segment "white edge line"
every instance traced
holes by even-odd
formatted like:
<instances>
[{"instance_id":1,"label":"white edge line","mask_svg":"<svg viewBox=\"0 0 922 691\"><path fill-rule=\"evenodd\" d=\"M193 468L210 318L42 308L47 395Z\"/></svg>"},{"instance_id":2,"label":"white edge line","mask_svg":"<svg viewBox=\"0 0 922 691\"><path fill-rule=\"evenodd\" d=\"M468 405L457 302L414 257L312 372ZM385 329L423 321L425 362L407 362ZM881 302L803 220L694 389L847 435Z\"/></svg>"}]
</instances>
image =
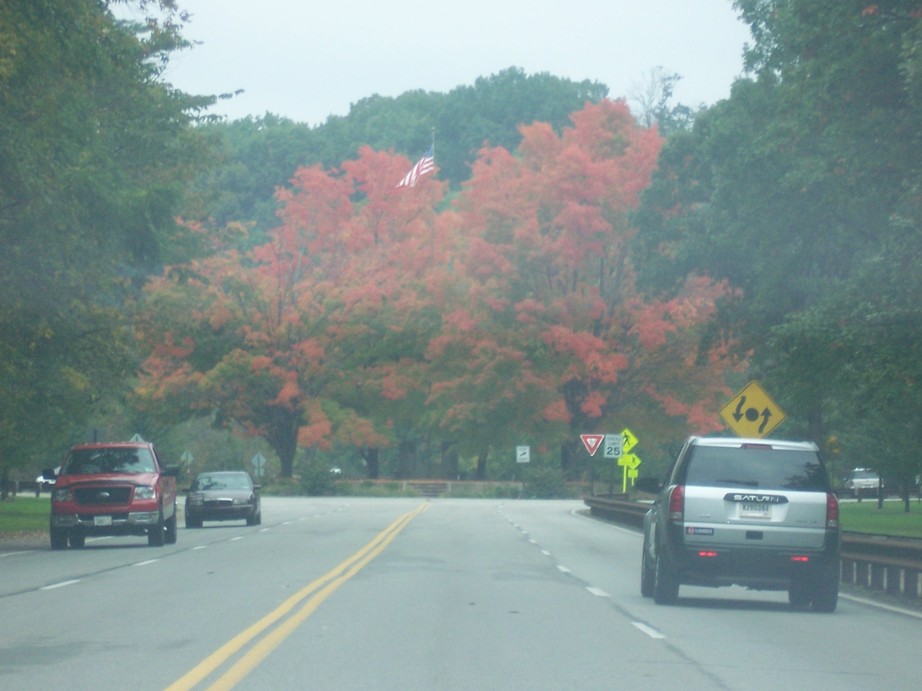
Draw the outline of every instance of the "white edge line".
<instances>
[{"instance_id":1,"label":"white edge line","mask_svg":"<svg viewBox=\"0 0 922 691\"><path fill-rule=\"evenodd\" d=\"M159 561L159 558L154 558L156 559L151 559L138 562L133 564L133 566L145 566L156 562Z\"/></svg>"},{"instance_id":2,"label":"white edge line","mask_svg":"<svg viewBox=\"0 0 922 691\"><path fill-rule=\"evenodd\" d=\"M640 622L632 622L632 625L645 634L651 638L656 639L665 639L665 635L653 628L647 625Z\"/></svg>"},{"instance_id":3,"label":"white edge line","mask_svg":"<svg viewBox=\"0 0 922 691\"><path fill-rule=\"evenodd\" d=\"M608 593L600 588L594 587L587 587L586 590L595 596L600 597L611 597Z\"/></svg>"},{"instance_id":4,"label":"white edge line","mask_svg":"<svg viewBox=\"0 0 922 691\"><path fill-rule=\"evenodd\" d=\"M79 583L79 579L75 579L73 580L69 580L41 587L40 590L51 590L67 586L74 584Z\"/></svg>"},{"instance_id":5,"label":"white edge line","mask_svg":"<svg viewBox=\"0 0 922 691\"><path fill-rule=\"evenodd\" d=\"M562 565L558 564L557 569L562 572L567 574L571 573L571 570L566 567Z\"/></svg>"},{"instance_id":6,"label":"white edge line","mask_svg":"<svg viewBox=\"0 0 922 691\"><path fill-rule=\"evenodd\" d=\"M868 599L858 597L840 592L839 598L848 600L857 603L886 610L892 612L922 619L922 612L919 612L891 605Z\"/></svg>"}]
</instances>

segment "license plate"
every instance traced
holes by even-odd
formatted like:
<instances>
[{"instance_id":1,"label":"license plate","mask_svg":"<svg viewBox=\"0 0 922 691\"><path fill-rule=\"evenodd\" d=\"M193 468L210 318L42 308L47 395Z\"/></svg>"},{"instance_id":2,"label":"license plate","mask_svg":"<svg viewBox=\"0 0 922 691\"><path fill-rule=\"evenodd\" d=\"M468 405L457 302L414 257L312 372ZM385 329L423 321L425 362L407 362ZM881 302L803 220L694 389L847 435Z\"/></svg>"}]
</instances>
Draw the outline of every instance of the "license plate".
<instances>
[{"instance_id":1,"label":"license plate","mask_svg":"<svg viewBox=\"0 0 922 691\"><path fill-rule=\"evenodd\" d=\"M766 503L751 503L745 502L740 505L740 518L761 519L771 519L771 505Z\"/></svg>"},{"instance_id":2,"label":"license plate","mask_svg":"<svg viewBox=\"0 0 922 691\"><path fill-rule=\"evenodd\" d=\"M100 516L94 516L93 522L95 526L99 527L112 526L112 517L107 515L102 515Z\"/></svg>"}]
</instances>

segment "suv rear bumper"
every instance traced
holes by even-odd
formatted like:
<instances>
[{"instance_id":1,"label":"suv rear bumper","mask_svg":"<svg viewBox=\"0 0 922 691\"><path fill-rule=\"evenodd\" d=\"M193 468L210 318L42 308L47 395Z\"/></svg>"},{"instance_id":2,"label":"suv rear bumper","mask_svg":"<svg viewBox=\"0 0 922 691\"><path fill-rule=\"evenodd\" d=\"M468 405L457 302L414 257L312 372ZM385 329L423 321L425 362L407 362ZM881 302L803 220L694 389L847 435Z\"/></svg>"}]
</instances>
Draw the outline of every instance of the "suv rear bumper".
<instances>
[{"instance_id":1,"label":"suv rear bumper","mask_svg":"<svg viewBox=\"0 0 922 691\"><path fill-rule=\"evenodd\" d=\"M823 550L807 550L747 547L730 547L719 545L696 544L692 546L673 540L669 541L669 562L680 582L684 584L714 587L727 586L735 584L759 590L787 590L794 580L814 577L833 569L838 571L840 555L840 539L837 532L828 532Z\"/></svg>"}]
</instances>

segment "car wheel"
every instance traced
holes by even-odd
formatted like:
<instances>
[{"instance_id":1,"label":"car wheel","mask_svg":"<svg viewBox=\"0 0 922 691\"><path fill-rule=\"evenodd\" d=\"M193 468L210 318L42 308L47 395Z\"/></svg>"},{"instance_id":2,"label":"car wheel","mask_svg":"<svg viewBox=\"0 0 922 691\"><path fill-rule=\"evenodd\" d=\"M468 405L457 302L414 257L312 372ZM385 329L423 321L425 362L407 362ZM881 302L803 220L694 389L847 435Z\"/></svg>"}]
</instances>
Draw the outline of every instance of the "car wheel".
<instances>
[{"instance_id":1,"label":"car wheel","mask_svg":"<svg viewBox=\"0 0 922 691\"><path fill-rule=\"evenodd\" d=\"M649 562L648 549L646 539L644 541L641 564L641 593L643 597L652 597L654 593L655 573Z\"/></svg>"},{"instance_id":2,"label":"car wheel","mask_svg":"<svg viewBox=\"0 0 922 691\"><path fill-rule=\"evenodd\" d=\"M75 532L71 532L69 536L69 543L72 548L83 548L85 545L85 536L81 534Z\"/></svg>"},{"instance_id":3,"label":"car wheel","mask_svg":"<svg viewBox=\"0 0 922 691\"><path fill-rule=\"evenodd\" d=\"M65 549L68 544L68 531L64 529L52 528L50 530L50 541L52 550L58 550Z\"/></svg>"},{"instance_id":4,"label":"car wheel","mask_svg":"<svg viewBox=\"0 0 922 691\"><path fill-rule=\"evenodd\" d=\"M678 598L679 584L678 578L669 564L665 556L659 554L656 559L654 580L653 597L656 604L661 605L667 605L674 604Z\"/></svg>"},{"instance_id":5,"label":"car wheel","mask_svg":"<svg viewBox=\"0 0 922 691\"><path fill-rule=\"evenodd\" d=\"M148 536L148 545L158 547L164 545L165 539L165 524L162 512L161 511L156 525L149 529Z\"/></svg>"},{"instance_id":6,"label":"car wheel","mask_svg":"<svg viewBox=\"0 0 922 691\"><path fill-rule=\"evenodd\" d=\"M838 563L825 566L817 580L812 604L813 610L817 612L828 613L834 612L837 606L840 579Z\"/></svg>"},{"instance_id":7,"label":"car wheel","mask_svg":"<svg viewBox=\"0 0 922 691\"><path fill-rule=\"evenodd\" d=\"M259 524L259 514L254 513L246 517L246 524L249 526L254 526Z\"/></svg>"},{"instance_id":8,"label":"car wheel","mask_svg":"<svg viewBox=\"0 0 922 691\"><path fill-rule=\"evenodd\" d=\"M202 519L198 518L187 513L185 519L185 525L187 529L201 528L203 524Z\"/></svg>"},{"instance_id":9,"label":"car wheel","mask_svg":"<svg viewBox=\"0 0 922 691\"><path fill-rule=\"evenodd\" d=\"M165 540L166 544L175 544L177 541L177 518L174 508L174 512L170 519L167 520L165 524Z\"/></svg>"}]
</instances>

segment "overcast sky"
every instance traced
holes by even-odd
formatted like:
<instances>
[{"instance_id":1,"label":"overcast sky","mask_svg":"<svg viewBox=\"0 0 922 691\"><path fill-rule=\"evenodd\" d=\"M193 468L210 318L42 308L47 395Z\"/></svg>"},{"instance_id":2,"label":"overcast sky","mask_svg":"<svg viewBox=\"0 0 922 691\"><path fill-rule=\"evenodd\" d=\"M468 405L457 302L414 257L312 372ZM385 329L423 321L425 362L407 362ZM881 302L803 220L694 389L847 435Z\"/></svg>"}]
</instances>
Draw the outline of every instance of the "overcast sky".
<instances>
[{"instance_id":1,"label":"overcast sky","mask_svg":"<svg viewBox=\"0 0 922 691\"><path fill-rule=\"evenodd\" d=\"M183 35L201 45L174 55L164 79L189 94L208 95L244 90L241 95L221 103L212 111L234 119L271 113L312 125L323 123L329 115L346 115L351 105L374 94L393 97L414 89L443 93L512 67L578 81L586 79L607 84L610 98L632 97L658 67L682 77L675 91L676 101L692 106L713 103L728 96L731 83L742 71L742 46L750 39L747 27L738 20L729 0L290 0L178 0L193 16Z\"/></svg>"}]
</instances>

